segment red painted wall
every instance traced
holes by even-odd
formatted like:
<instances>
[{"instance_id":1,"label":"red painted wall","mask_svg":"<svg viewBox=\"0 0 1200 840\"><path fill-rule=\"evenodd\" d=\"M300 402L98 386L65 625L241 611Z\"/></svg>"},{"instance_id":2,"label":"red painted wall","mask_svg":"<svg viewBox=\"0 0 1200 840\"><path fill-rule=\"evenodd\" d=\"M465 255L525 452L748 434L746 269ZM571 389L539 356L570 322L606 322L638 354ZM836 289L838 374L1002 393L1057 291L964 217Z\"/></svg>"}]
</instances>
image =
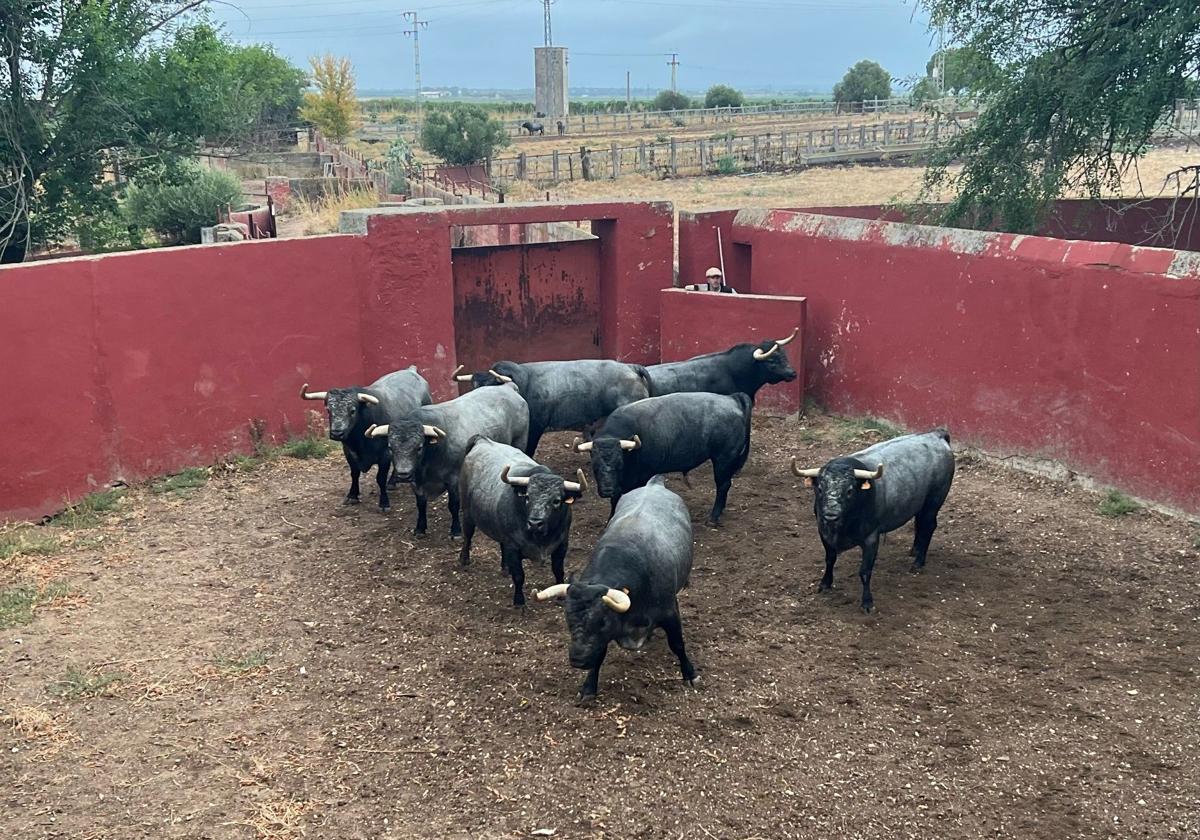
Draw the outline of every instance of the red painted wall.
<instances>
[{"instance_id":1,"label":"red painted wall","mask_svg":"<svg viewBox=\"0 0 1200 840\"><path fill-rule=\"evenodd\" d=\"M531 361L594 358L600 354L600 242L596 239L567 242L454 249L453 258L457 360L478 371L501 359Z\"/></svg>"},{"instance_id":2,"label":"red painted wall","mask_svg":"<svg viewBox=\"0 0 1200 840\"><path fill-rule=\"evenodd\" d=\"M660 292L662 335L662 362L679 361L698 355L725 350L739 343L786 338L798 327L801 334L785 349L798 375L797 381L767 386L760 391L756 401L756 408L770 412L789 413L798 411L803 404L806 301L800 297L719 294L668 289Z\"/></svg>"},{"instance_id":3,"label":"red painted wall","mask_svg":"<svg viewBox=\"0 0 1200 840\"><path fill-rule=\"evenodd\" d=\"M565 252L579 256L589 247L600 274L596 302L603 354L645 362L658 361L658 289L670 282L673 230L670 204L605 202L601 204L407 208L360 217L362 234L170 249L0 267L0 348L5 385L15 397L0 403L0 520L38 517L118 479L132 481L248 450L251 418L266 420L268 435L277 439L302 431L310 404L298 400L298 387L307 380L314 388L365 385L385 372L417 363L438 399L450 398L457 390L449 377L456 364L455 296L449 233L454 225L531 223L601 219L608 235L600 242L565 243Z\"/></svg>"},{"instance_id":4,"label":"red painted wall","mask_svg":"<svg viewBox=\"0 0 1200 840\"><path fill-rule=\"evenodd\" d=\"M1139 495L1200 512L1200 485L1170 478L1200 462L1200 258L1182 252L923 227L772 211L743 211L735 226L735 239L752 247L755 290L808 298L806 362L809 389L835 411L893 418L914 429L946 424L957 439L1000 450L1053 459Z\"/></svg>"}]
</instances>

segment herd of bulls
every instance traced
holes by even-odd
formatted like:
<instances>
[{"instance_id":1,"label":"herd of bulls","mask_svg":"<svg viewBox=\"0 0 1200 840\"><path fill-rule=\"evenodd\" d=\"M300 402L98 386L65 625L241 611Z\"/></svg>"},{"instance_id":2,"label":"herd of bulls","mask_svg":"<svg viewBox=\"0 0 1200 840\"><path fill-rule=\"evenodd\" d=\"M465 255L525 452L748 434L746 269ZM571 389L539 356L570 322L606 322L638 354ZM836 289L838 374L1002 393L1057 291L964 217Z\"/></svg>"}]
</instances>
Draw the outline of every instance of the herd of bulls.
<instances>
[{"instance_id":1,"label":"herd of bulls","mask_svg":"<svg viewBox=\"0 0 1200 840\"><path fill-rule=\"evenodd\" d=\"M665 487L663 476L712 464L717 491L708 523L718 524L733 480L749 456L753 400L762 386L796 379L784 348L795 336L745 345L679 362L645 366L600 359L520 364L502 360L483 372L453 375L474 388L456 399L434 405L426 380L413 367L388 374L367 387L300 393L304 399L325 401L331 438L342 443L352 480L345 503L359 503L359 475L376 466L380 508L390 509L389 487L410 483L416 500L415 534L426 533L428 499L447 494L451 537L462 537L461 563L468 564L476 529L499 543L503 567L512 577L514 606L525 604L523 560L549 557L556 584L537 593L538 600L564 599L572 665L588 672L579 694L583 701L596 695L599 671L611 641L637 650L661 626L687 683L695 684L697 672L686 654L676 594L688 585L693 545L691 517L682 499ZM834 460L819 469L791 469L815 490L815 515L827 558L821 589L829 589L838 552L861 547L862 608L873 609L870 579L881 536L915 519L914 569L921 568L955 469L947 432L904 436ZM589 455L598 494L611 502L610 519L583 571L566 583L564 564L569 545L572 505L589 490L584 471L565 478L533 459L544 432L576 430L575 451Z\"/></svg>"}]
</instances>

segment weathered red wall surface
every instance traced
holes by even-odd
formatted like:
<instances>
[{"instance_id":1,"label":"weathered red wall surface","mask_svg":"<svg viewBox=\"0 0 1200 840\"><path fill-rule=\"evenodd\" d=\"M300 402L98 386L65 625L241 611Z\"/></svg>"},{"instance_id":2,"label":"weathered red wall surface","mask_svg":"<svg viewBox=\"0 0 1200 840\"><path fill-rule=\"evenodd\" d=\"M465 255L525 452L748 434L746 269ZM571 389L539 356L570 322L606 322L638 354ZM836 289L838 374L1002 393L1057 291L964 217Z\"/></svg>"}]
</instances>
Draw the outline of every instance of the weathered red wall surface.
<instances>
[{"instance_id":1,"label":"weathered red wall surface","mask_svg":"<svg viewBox=\"0 0 1200 840\"><path fill-rule=\"evenodd\" d=\"M456 343L457 359L473 370L484 369L497 360L531 361L594 358L600 354L600 242L596 239L567 242L455 249L453 256Z\"/></svg>"},{"instance_id":2,"label":"weathered red wall surface","mask_svg":"<svg viewBox=\"0 0 1200 840\"><path fill-rule=\"evenodd\" d=\"M0 454L0 519L37 516L60 508L65 497L77 498L117 479L132 480L210 461L232 451L247 451L250 418L263 418L273 438L304 429L306 405L295 398L302 382L360 383L364 375L356 297L331 293L339 284L351 288L361 267L362 241L351 237L328 237L287 243L267 242L166 250L11 267L0 270L0 334L7 386L26 397L0 401L0 427L5 442Z\"/></svg>"},{"instance_id":3,"label":"weathered red wall surface","mask_svg":"<svg viewBox=\"0 0 1200 840\"><path fill-rule=\"evenodd\" d=\"M944 423L958 439L1033 456L1051 458L1142 496L1200 511L1200 485L1169 478L1180 468L1200 464L1200 258L1193 254L1109 243L1078 242L953 230L774 211L742 211L735 226L735 238L753 249L753 288L764 293L803 295L808 301L806 364L810 391L836 411L890 417L916 429Z\"/></svg>"},{"instance_id":4,"label":"weathered red wall surface","mask_svg":"<svg viewBox=\"0 0 1200 840\"><path fill-rule=\"evenodd\" d=\"M315 389L366 384L385 372L416 363L439 400L455 396L455 302L450 236L452 225L528 223L604 219L609 236L605 241L564 243L567 254L593 249L592 263L602 266L595 321L608 324L601 352L637 361L658 361L658 289L669 284L673 235L670 204L616 203L407 209L415 212L363 216L361 235L255 242L142 252L0 267L0 348L5 386L14 397L0 403L0 520L35 517L61 509L65 498L74 499L121 479L130 481L199 464L248 448L250 419L266 420L268 435L278 439L303 430L307 411L320 406L298 400L298 387L307 380Z\"/></svg>"},{"instance_id":5,"label":"weathered red wall surface","mask_svg":"<svg viewBox=\"0 0 1200 840\"><path fill-rule=\"evenodd\" d=\"M795 382L765 386L758 394L755 406L761 410L785 413L796 412L803 405L805 324L806 320L806 301L799 297L719 294L668 289L660 292L662 335L662 362L678 361L702 354L726 350L736 344L786 338L798 327L801 333L785 350L799 376Z\"/></svg>"}]
</instances>

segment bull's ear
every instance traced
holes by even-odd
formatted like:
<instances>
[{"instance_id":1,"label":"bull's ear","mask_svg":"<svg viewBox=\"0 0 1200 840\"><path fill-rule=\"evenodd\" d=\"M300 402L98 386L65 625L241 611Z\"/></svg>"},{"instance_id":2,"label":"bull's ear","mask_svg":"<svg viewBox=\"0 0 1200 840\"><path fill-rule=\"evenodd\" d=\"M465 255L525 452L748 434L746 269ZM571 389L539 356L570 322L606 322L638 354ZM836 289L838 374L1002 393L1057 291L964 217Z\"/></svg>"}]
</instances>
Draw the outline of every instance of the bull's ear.
<instances>
[{"instance_id":1,"label":"bull's ear","mask_svg":"<svg viewBox=\"0 0 1200 840\"><path fill-rule=\"evenodd\" d=\"M804 480L804 486L811 489L814 485L814 479L810 477L806 477Z\"/></svg>"}]
</instances>

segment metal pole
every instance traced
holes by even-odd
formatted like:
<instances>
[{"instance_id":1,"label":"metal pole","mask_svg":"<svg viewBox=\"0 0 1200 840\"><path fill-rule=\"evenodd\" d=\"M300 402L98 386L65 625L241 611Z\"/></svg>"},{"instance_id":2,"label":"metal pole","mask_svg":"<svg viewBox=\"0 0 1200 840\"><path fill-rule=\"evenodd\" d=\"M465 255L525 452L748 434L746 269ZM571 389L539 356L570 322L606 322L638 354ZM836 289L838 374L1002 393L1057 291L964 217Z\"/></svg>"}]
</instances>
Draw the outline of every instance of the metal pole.
<instances>
[{"instance_id":1,"label":"metal pole","mask_svg":"<svg viewBox=\"0 0 1200 840\"><path fill-rule=\"evenodd\" d=\"M723 254L723 247L722 236L720 228L718 226L717 231L719 258L720 267L722 278L722 284L727 286L727 279L725 275L725 266Z\"/></svg>"},{"instance_id":2,"label":"metal pole","mask_svg":"<svg viewBox=\"0 0 1200 840\"><path fill-rule=\"evenodd\" d=\"M414 57L416 108L416 125L420 125L422 121L422 89L420 67L419 32L428 27L428 21L420 21L418 12L414 11L403 12L404 19L411 22L412 28L404 30L405 36L412 36L414 47Z\"/></svg>"}]
</instances>

